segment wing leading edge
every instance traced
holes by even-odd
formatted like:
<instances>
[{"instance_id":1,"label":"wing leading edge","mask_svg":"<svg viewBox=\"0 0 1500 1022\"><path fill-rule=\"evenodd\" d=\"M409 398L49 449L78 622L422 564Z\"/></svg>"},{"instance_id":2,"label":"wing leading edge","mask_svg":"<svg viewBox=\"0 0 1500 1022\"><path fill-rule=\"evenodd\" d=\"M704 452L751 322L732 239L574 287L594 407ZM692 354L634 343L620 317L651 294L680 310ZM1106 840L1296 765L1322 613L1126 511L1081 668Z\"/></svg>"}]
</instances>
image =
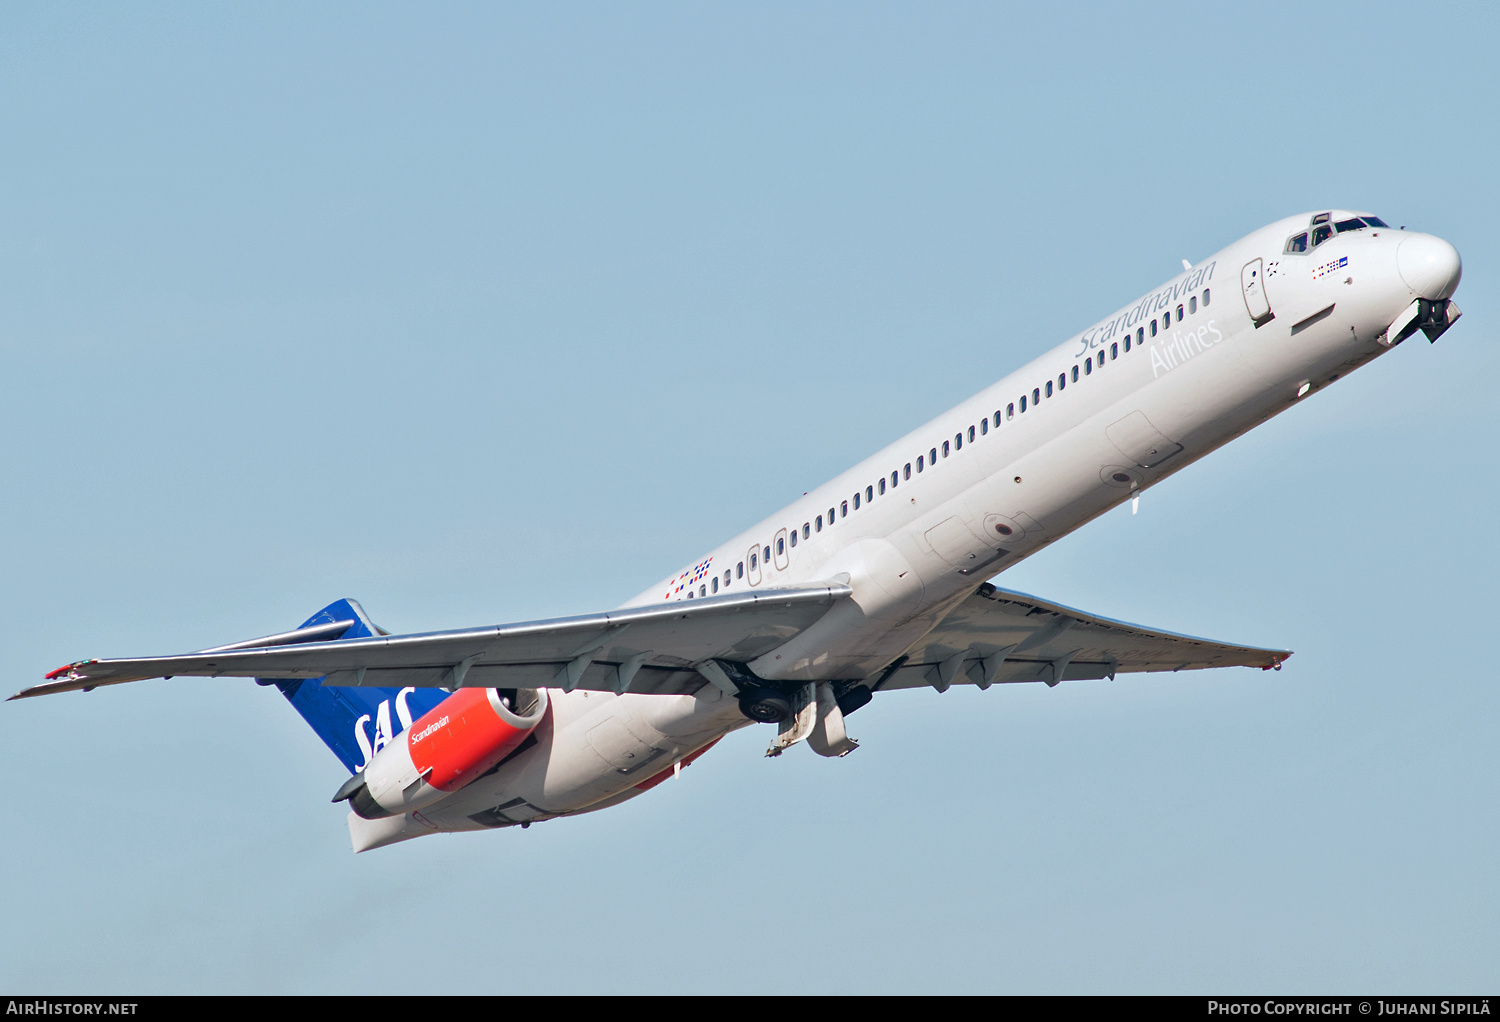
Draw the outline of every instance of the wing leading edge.
<instances>
[{"instance_id":1,"label":"wing leading edge","mask_svg":"<svg viewBox=\"0 0 1500 1022\"><path fill-rule=\"evenodd\" d=\"M325 685L356 687L538 687L663 694L693 693L720 671L697 669L715 660L747 662L783 643L818 620L836 602L853 594L849 585L832 583L738 594L591 615L450 631L324 641L330 626L300 630L177 656L79 661L51 673L46 682L15 694L16 699L166 676L249 677L265 679L322 678ZM1232 666L1278 668L1291 652L1222 643L1101 617L986 583L869 685L874 692L930 686L942 691L954 684L989 684L1112 678L1119 673L1175 671Z\"/></svg>"},{"instance_id":2,"label":"wing leading edge","mask_svg":"<svg viewBox=\"0 0 1500 1022\"><path fill-rule=\"evenodd\" d=\"M311 641L294 633L177 656L77 661L48 675L48 681L15 694L14 699L168 676L249 677L265 679L323 678L323 685L381 687L555 687L619 692L690 693L706 683L694 666L712 659L748 661L782 644L818 620L835 603L853 594L848 584L832 583L750 592L582 616L460 630L331 641Z\"/></svg>"},{"instance_id":3,"label":"wing leading edge","mask_svg":"<svg viewBox=\"0 0 1500 1022\"><path fill-rule=\"evenodd\" d=\"M1101 617L985 583L870 687L875 691L932 686L943 692L952 684L975 684L984 689L993 683L1042 682L1053 686L1061 681L1112 678L1119 673L1175 671L1237 666L1276 669L1292 652L1222 643Z\"/></svg>"}]
</instances>

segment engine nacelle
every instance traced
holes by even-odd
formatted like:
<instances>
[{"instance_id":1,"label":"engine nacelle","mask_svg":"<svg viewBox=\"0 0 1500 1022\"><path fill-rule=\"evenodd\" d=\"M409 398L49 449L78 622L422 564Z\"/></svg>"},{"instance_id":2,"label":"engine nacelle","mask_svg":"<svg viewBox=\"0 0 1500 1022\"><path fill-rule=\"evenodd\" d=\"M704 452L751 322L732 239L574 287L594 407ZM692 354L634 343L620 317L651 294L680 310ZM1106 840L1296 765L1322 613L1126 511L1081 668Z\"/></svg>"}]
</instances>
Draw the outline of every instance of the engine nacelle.
<instances>
[{"instance_id":1,"label":"engine nacelle","mask_svg":"<svg viewBox=\"0 0 1500 1022\"><path fill-rule=\"evenodd\" d=\"M413 723L373 757L367 767L342 787L333 801L349 800L354 813L369 820L405 814L436 802L481 776L516 748L542 720L549 705L545 689L498 690L491 688L461 688Z\"/></svg>"}]
</instances>

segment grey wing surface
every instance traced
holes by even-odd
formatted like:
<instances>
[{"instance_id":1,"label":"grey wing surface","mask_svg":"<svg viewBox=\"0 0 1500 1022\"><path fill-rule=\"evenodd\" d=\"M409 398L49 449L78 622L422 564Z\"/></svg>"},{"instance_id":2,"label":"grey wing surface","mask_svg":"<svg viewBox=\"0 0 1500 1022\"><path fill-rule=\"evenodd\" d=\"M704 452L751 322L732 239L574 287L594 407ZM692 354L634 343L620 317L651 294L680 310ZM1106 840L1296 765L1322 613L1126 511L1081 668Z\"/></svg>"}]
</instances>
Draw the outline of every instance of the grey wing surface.
<instances>
[{"instance_id":1,"label":"grey wing surface","mask_svg":"<svg viewBox=\"0 0 1500 1022\"><path fill-rule=\"evenodd\" d=\"M559 687L621 692L687 693L706 683L694 666L713 659L748 661L787 641L823 616L833 604L853 594L849 586L834 582L720 596L583 616L449 631L329 641L323 638L354 622L325 625L176 656L78 661L49 674L47 682L18 692L14 699L167 676L251 677L265 679L323 678L326 685L385 687Z\"/></svg>"},{"instance_id":2,"label":"grey wing surface","mask_svg":"<svg viewBox=\"0 0 1500 1022\"><path fill-rule=\"evenodd\" d=\"M1055 685L1061 681L1110 678L1122 673L1175 671L1234 666L1278 668L1291 652L1218 642L1101 617L1034 597L984 584L870 687L877 691L930 686L942 691L954 684L975 684L983 688L995 683L1037 682Z\"/></svg>"}]
</instances>

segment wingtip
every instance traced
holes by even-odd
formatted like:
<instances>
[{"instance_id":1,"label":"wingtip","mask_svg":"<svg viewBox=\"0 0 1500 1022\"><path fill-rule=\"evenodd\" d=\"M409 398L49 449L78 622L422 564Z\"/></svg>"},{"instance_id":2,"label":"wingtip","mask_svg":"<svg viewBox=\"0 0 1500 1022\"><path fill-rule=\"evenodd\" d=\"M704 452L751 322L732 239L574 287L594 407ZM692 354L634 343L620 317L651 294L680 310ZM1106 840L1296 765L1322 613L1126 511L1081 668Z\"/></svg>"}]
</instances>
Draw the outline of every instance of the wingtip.
<instances>
[{"instance_id":1,"label":"wingtip","mask_svg":"<svg viewBox=\"0 0 1500 1022\"><path fill-rule=\"evenodd\" d=\"M45 682L40 685L29 686L6 698L6 702L35 697L56 689L56 681L72 670L77 665L71 664L44 674Z\"/></svg>"},{"instance_id":2,"label":"wingtip","mask_svg":"<svg viewBox=\"0 0 1500 1022\"><path fill-rule=\"evenodd\" d=\"M73 663L47 673L43 683L25 688L5 700L10 701L58 693L66 691L91 691L100 684L113 684L113 680L100 681L96 679L91 679L79 673L80 669L99 662L93 659Z\"/></svg>"},{"instance_id":3,"label":"wingtip","mask_svg":"<svg viewBox=\"0 0 1500 1022\"><path fill-rule=\"evenodd\" d=\"M13 701L35 697L48 694L57 691L64 691L68 689L59 689L53 685L43 684L26 688L7 698L6 701Z\"/></svg>"}]
</instances>

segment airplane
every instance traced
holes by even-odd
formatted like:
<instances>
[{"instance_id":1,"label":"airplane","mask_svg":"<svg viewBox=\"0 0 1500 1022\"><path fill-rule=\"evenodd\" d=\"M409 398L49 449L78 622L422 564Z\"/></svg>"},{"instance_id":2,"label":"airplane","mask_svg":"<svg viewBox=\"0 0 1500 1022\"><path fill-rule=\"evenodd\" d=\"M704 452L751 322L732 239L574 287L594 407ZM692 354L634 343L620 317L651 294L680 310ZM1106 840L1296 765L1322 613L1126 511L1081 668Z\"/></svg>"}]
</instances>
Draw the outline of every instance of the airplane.
<instances>
[{"instance_id":1,"label":"airplane","mask_svg":"<svg viewBox=\"0 0 1500 1022\"><path fill-rule=\"evenodd\" d=\"M173 676L246 677L280 690L351 773L332 800L347 803L351 844L358 852L433 833L492 830L615 807L676 775L730 732L759 722L776 725L767 756L805 742L818 756L843 757L856 748L845 720L878 695L900 689L1113 679L1122 674L1241 666L1280 670L1290 651L1235 645L1117 621L995 586L987 581L1109 510L1139 499L1140 492L1420 333L1435 342L1459 317L1460 255L1449 242L1352 210L1327 210L1279 219L1182 272L607 613L398 636L376 626L355 600L338 599L292 630L176 656L77 660L11 699Z\"/></svg>"}]
</instances>

